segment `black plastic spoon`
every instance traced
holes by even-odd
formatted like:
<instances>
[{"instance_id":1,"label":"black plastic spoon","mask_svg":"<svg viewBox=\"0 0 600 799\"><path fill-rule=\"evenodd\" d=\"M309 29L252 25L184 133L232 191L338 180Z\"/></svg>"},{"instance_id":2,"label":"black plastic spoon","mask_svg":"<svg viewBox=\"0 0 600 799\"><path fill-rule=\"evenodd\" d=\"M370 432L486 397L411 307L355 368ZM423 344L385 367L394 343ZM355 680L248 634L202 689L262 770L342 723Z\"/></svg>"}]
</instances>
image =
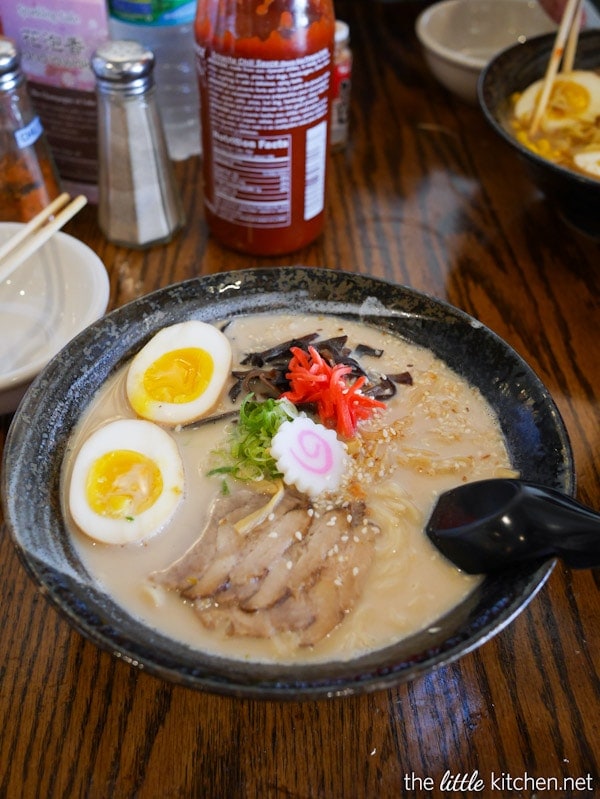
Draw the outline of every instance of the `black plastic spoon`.
<instances>
[{"instance_id":1,"label":"black plastic spoon","mask_svg":"<svg viewBox=\"0 0 600 799\"><path fill-rule=\"evenodd\" d=\"M438 499L426 528L429 538L446 557L461 569L472 574L482 574L500 570L517 562L548 559L557 557L573 568L592 568L600 566L600 514L560 492L543 486L514 479L490 479L465 484L443 493Z\"/></svg>"}]
</instances>

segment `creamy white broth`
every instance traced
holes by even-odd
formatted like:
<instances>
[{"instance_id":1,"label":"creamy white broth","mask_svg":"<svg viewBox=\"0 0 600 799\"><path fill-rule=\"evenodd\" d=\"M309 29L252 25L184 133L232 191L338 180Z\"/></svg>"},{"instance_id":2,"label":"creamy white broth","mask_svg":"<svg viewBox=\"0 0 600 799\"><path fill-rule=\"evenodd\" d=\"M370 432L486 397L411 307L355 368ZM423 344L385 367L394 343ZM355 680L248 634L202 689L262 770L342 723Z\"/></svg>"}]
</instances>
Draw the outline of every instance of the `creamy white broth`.
<instances>
[{"instance_id":1,"label":"creamy white broth","mask_svg":"<svg viewBox=\"0 0 600 799\"><path fill-rule=\"evenodd\" d=\"M355 607L333 631L313 647L298 647L293 634L282 634L270 639L231 637L205 628L192 608L179 595L156 586L148 579L152 572L164 569L186 552L202 531L210 503L221 490L221 478L205 476L214 463L210 452L222 445L226 432L225 423L211 423L199 429L173 431L184 462L186 486L185 496L169 526L141 544L119 546L96 543L78 530L70 518L66 501L62 502L70 532L87 569L116 601L144 623L197 649L234 658L260 661L303 662L350 658L390 644L417 631L431 627L438 618L458 604L477 585L479 578L466 575L447 562L431 544L422 530L438 494L458 483L513 473L497 419L481 395L428 350L409 343L393 335L359 323L323 316L259 314L232 320L224 330L232 345L234 370L246 353L264 349L296 336L317 332L322 339L347 333L350 348L362 343L383 350L382 357L361 356L363 367L382 374L410 371L414 384L399 386L383 417L365 425L366 430L386 428L386 440L378 434L372 446L373 466L365 465L360 480L365 489L369 515L382 530L375 540L376 554L363 592ZM67 487L74 454L91 432L104 423L117 418L136 418L125 397L125 367L98 393L74 434L63 472L63 483ZM228 384L215 414L232 407L226 395Z\"/></svg>"}]
</instances>

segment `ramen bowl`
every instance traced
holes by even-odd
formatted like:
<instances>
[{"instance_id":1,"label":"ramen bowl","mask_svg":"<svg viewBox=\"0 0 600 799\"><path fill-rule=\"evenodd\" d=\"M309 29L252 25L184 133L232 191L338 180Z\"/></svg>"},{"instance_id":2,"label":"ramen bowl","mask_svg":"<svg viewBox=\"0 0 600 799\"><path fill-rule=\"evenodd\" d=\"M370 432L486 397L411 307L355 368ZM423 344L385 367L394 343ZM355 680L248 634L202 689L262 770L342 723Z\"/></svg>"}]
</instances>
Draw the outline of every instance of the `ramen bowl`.
<instances>
[{"instance_id":1,"label":"ramen bowl","mask_svg":"<svg viewBox=\"0 0 600 799\"><path fill-rule=\"evenodd\" d=\"M505 124L507 102L511 95L522 90L544 76L554 42L554 36L548 35L532 39L522 44L507 49L492 60L482 73L478 88L479 103L488 123L502 141L510 147L523 164L531 180L544 194L548 202L566 222L578 230L595 238L600 237L600 180L576 172L552 162L528 149L513 136ZM576 69L591 70L600 70L600 29L581 31L574 65Z\"/></svg>"},{"instance_id":2,"label":"ramen bowl","mask_svg":"<svg viewBox=\"0 0 600 799\"><path fill-rule=\"evenodd\" d=\"M0 284L0 414L13 412L34 377L70 339L103 314L107 306L109 295L109 280L104 264L93 251L79 240L62 232L58 232ZM0 223L0 245L23 228L22 223Z\"/></svg>"},{"instance_id":3,"label":"ramen bowl","mask_svg":"<svg viewBox=\"0 0 600 799\"><path fill-rule=\"evenodd\" d=\"M514 44L553 30L557 27L544 12L536 0L443 0L424 9L417 19L416 30L429 69L441 84L464 101L473 104L477 104L477 82L482 69L497 53Z\"/></svg>"},{"instance_id":4,"label":"ramen bowl","mask_svg":"<svg viewBox=\"0 0 600 799\"><path fill-rule=\"evenodd\" d=\"M114 311L85 330L58 355L35 380L16 413L6 441L2 479L2 499L7 527L25 568L44 593L75 628L96 645L140 669L171 682L206 691L244 697L286 699L337 697L382 689L412 679L456 659L488 640L512 620L541 587L554 567L551 561L522 564L500 575L485 577L463 602L426 629L383 649L353 658L301 664L242 661L201 651L155 630L120 606L88 571L69 533L61 502L61 467L77 424L104 383L162 327L193 318L209 322L262 312L287 312L331 315L385 330L430 349L482 392L497 414L513 464L523 477L572 494L574 490L572 454L565 429L553 400L534 373L510 347L478 321L446 303L402 286L342 271L284 267L209 275L162 289Z\"/></svg>"}]
</instances>

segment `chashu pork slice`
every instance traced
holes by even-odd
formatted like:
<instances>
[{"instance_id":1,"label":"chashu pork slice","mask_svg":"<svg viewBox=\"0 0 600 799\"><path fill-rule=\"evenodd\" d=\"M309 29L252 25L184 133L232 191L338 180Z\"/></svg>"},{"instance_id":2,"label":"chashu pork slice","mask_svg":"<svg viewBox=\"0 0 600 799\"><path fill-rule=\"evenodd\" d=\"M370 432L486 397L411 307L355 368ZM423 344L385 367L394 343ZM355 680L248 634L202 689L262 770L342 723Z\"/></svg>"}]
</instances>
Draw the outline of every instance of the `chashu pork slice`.
<instances>
[{"instance_id":1,"label":"chashu pork slice","mask_svg":"<svg viewBox=\"0 0 600 799\"><path fill-rule=\"evenodd\" d=\"M313 645L330 632L351 611L361 594L374 553L374 542L378 528L366 519L364 506L359 502L351 508L337 508L318 515L304 496L288 489L266 518L247 532L238 532L234 524L268 503L268 496L244 488L214 502L206 527L196 543L178 560L165 570L152 575L153 580L193 601L193 607L203 625L230 635L266 638L282 633L296 633L300 645Z\"/></svg>"},{"instance_id":2,"label":"chashu pork slice","mask_svg":"<svg viewBox=\"0 0 600 799\"><path fill-rule=\"evenodd\" d=\"M303 573L304 579L295 579L293 565L288 571L293 581L293 589L286 591L283 597L274 604L249 611L238 605L224 606L217 602L197 609L203 624L210 629L218 629L230 636L247 636L261 638L271 638L280 633L295 633L300 646L310 646L316 644L337 626L353 608L362 592L374 554L374 537L378 529L368 523L362 525L359 534L347 535L338 531L338 541L317 559L315 555L314 544L310 549L310 559L315 567L313 571ZM327 528L317 525L316 538L320 537Z\"/></svg>"},{"instance_id":3,"label":"chashu pork slice","mask_svg":"<svg viewBox=\"0 0 600 799\"><path fill-rule=\"evenodd\" d=\"M355 534L356 529L362 524L364 511L361 506L358 516L350 516L345 509L338 508L313 517L313 521L307 535L295 548L287 552L285 556L272 563L270 570L257 590L245 605L245 609L252 610L272 606L289 594L297 594L309 581L311 576L323 566L329 555L335 555L335 548L340 546L344 537Z\"/></svg>"},{"instance_id":4,"label":"chashu pork slice","mask_svg":"<svg viewBox=\"0 0 600 799\"><path fill-rule=\"evenodd\" d=\"M284 513L276 513L253 531L246 544L241 550L239 558L229 573L229 580L226 588L215 596L220 605L235 602L244 607L256 591L260 590L263 581L268 575L273 563L285 559L296 543L304 537L311 524L311 518L308 505L300 507L292 507Z\"/></svg>"},{"instance_id":5,"label":"chashu pork slice","mask_svg":"<svg viewBox=\"0 0 600 799\"><path fill-rule=\"evenodd\" d=\"M278 541L272 538L265 541L264 525L259 525L248 533L240 533L235 528L235 524L265 506L269 501L269 495L246 489L241 489L225 497L218 497L211 507L207 524L198 539L186 553L164 571L154 573L151 577L153 581L169 589L176 590L183 596L189 599L208 597L227 589L232 571L236 574L236 566L247 563L252 555L258 549L285 543L285 535ZM288 524L280 523L289 513L304 508L307 526L310 521L307 514L308 504L305 498L293 492L285 492L281 500L275 507L269 517L267 533L275 523L284 531L292 527L294 533L300 524L297 519Z\"/></svg>"}]
</instances>

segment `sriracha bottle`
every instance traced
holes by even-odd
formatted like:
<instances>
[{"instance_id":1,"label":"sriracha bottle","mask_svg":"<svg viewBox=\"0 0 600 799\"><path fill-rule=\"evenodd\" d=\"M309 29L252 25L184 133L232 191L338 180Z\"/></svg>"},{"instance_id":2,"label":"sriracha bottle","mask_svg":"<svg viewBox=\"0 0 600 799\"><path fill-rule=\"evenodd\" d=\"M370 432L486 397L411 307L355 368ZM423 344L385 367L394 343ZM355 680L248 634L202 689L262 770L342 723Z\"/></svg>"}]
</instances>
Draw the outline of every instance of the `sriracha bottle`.
<instances>
[{"instance_id":1,"label":"sriracha bottle","mask_svg":"<svg viewBox=\"0 0 600 799\"><path fill-rule=\"evenodd\" d=\"M196 53L200 90L204 167L205 212L210 232L224 245L251 255L277 255L292 252L312 242L322 231L324 223L326 178L335 21L332 0L198 0L195 28Z\"/></svg>"}]
</instances>

